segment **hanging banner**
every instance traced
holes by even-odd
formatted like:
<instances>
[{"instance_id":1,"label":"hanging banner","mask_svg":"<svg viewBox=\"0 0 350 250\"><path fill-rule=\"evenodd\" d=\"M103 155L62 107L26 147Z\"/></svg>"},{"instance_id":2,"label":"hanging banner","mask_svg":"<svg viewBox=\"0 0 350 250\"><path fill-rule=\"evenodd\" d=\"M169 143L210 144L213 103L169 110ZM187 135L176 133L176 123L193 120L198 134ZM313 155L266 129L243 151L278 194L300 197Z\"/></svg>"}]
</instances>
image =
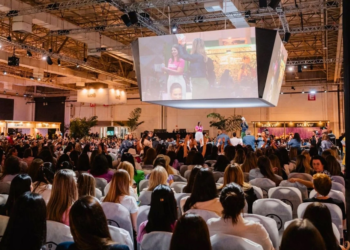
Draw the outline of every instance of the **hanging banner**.
<instances>
[{"instance_id":1,"label":"hanging banner","mask_svg":"<svg viewBox=\"0 0 350 250\"><path fill-rule=\"evenodd\" d=\"M308 97L308 101L316 101L316 94L310 94L309 92Z\"/></svg>"}]
</instances>

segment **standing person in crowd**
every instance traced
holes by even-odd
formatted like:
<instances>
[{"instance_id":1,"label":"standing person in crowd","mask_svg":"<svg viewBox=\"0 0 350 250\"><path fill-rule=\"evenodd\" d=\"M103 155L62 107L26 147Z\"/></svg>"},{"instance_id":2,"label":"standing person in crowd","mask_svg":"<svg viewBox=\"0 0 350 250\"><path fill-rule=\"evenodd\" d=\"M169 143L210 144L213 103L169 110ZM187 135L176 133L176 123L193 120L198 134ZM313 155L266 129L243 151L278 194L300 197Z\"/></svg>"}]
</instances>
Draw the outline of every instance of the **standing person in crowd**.
<instances>
[{"instance_id":1,"label":"standing person in crowd","mask_svg":"<svg viewBox=\"0 0 350 250\"><path fill-rule=\"evenodd\" d=\"M320 146L321 152L322 152L328 149L332 149L331 148L333 145L329 138L330 137L326 134L323 134L322 137L321 145Z\"/></svg>"},{"instance_id":2,"label":"standing person in crowd","mask_svg":"<svg viewBox=\"0 0 350 250\"><path fill-rule=\"evenodd\" d=\"M233 136L230 140L230 142L232 146L242 145L243 143L241 138L237 138L237 136L236 132L233 132L232 135Z\"/></svg>"},{"instance_id":3,"label":"standing person in crowd","mask_svg":"<svg viewBox=\"0 0 350 250\"><path fill-rule=\"evenodd\" d=\"M292 148L297 148L298 152L301 152L301 139L299 133L294 133L294 135L292 139L288 142L288 146Z\"/></svg>"},{"instance_id":4,"label":"standing person in crowd","mask_svg":"<svg viewBox=\"0 0 350 250\"><path fill-rule=\"evenodd\" d=\"M230 139L228 135L227 135L223 129L219 129L218 132L218 136L216 138L216 143L218 147L222 145L223 143L225 148L228 144Z\"/></svg>"},{"instance_id":5,"label":"standing person in crowd","mask_svg":"<svg viewBox=\"0 0 350 250\"><path fill-rule=\"evenodd\" d=\"M197 126L195 128L196 133L195 136L195 140L198 142L196 143L200 143L202 147L204 142L203 135L203 127L201 123L202 122L198 122Z\"/></svg>"},{"instance_id":6,"label":"standing person in crowd","mask_svg":"<svg viewBox=\"0 0 350 250\"><path fill-rule=\"evenodd\" d=\"M252 146L250 147L254 150L252 151L255 151L255 138L252 134L251 136L251 132L250 130L246 130L246 134L243 138L243 145L249 146L247 145Z\"/></svg>"}]
</instances>

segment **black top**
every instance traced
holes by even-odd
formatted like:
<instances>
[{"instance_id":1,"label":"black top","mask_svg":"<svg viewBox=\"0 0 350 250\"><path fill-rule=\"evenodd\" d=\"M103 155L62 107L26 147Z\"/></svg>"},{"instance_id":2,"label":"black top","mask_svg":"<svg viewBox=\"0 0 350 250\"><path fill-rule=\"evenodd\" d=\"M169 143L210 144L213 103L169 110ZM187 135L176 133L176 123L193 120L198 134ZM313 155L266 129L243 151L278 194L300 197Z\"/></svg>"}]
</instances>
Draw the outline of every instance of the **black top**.
<instances>
[{"instance_id":1,"label":"black top","mask_svg":"<svg viewBox=\"0 0 350 250\"><path fill-rule=\"evenodd\" d=\"M179 54L180 58L185 59L183 60L189 61L191 62L189 67L190 77L195 78L205 78L207 77L206 72L206 62L204 61L204 57L200 54L189 54L183 46L179 46Z\"/></svg>"},{"instance_id":2,"label":"black top","mask_svg":"<svg viewBox=\"0 0 350 250\"><path fill-rule=\"evenodd\" d=\"M74 242L65 242L60 244L59 244L56 249L57 250L84 250L82 249L78 249L75 244ZM129 250L129 247L125 245L113 244L114 245L110 245L106 250Z\"/></svg>"},{"instance_id":3,"label":"black top","mask_svg":"<svg viewBox=\"0 0 350 250\"><path fill-rule=\"evenodd\" d=\"M331 198L325 199L318 199L314 197L314 198L304 200L303 202L315 202L328 203L337 205L341 210L342 212L343 220L346 219L346 215L345 208L343 201L336 199Z\"/></svg>"},{"instance_id":4,"label":"black top","mask_svg":"<svg viewBox=\"0 0 350 250\"><path fill-rule=\"evenodd\" d=\"M253 202L257 200L258 199L254 191L254 188L253 187L249 189L245 191L244 190L246 200L248 205L248 213L252 213L252 210Z\"/></svg>"}]
</instances>

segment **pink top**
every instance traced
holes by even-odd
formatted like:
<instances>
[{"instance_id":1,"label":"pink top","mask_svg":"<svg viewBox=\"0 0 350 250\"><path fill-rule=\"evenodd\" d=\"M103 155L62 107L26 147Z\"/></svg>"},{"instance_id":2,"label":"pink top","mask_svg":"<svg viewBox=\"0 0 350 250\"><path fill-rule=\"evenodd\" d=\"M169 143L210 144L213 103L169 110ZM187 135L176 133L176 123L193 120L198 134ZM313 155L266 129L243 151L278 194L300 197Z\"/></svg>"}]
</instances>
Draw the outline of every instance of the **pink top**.
<instances>
[{"instance_id":1,"label":"pink top","mask_svg":"<svg viewBox=\"0 0 350 250\"><path fill-rule=\"evenodd\" d=\"M168 62L168 69L175 70L177 70L180 66L180 68L184 68L185 62L182 58L178 59L178 61L174 61L174 63L172 58L170 58ZM169 72L169 75L176 75L181 74L181 75L184 73L177 73Z\"/></svg>"},{"instance_id":2,"label":"pink top","mask_svg":"<svg viewBox=\"0 0 350 250\"><path fill-rule=\"evenodd\" d=\"M100 175L96 176L98 175L92 175L97 178L102 178L106 180L108 182L110 182L114 174L114 172L110 170L108 170L108 172L104 174ZM87 171L90 173L90 170Z\"/></svg>"},{"instance_id":3,"label":"pink top","mask_svg":"<svg viewBox=\"0 0 350 250\"><path fill-rule=\"evenodd\" d=\"M203 127L201 126L196 126L195 129L197 132L203 132Z\"/></svg>"},{"instance_id":4,"label":"pink top","mask_svg":"<svg viewBox=\"0 0 350 250\"><path fill-rule=\"evenodd\" d=\"M62 223L68 226L70 226L69 221L69 215L71 207L69 208L68 209L63 215L62 218Z\"/></svg>"},{"instance_id":5,"label":"pink top","mask_svg":"<svg viewBox=\"0 0 350 250\"><path fill-rule=\"evenodd\" d=\"M148 222L148 220L145 221L140 224L137 236L137 242L140 243L142 242L143 238L144 235L148 233L144 230ZM175 223L171 225L171 229L173 232L176 224L176 220Z\"/></svg>"}]
</instances>

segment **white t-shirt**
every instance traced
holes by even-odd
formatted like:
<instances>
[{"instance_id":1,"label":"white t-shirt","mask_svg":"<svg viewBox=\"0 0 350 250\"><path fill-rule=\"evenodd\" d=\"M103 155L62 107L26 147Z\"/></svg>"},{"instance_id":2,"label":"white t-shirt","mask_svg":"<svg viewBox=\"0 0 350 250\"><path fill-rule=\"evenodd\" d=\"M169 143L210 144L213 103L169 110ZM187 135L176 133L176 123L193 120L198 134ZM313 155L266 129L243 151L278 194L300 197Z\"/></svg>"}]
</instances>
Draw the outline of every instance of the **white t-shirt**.
<instances>
[{"instance_id":1,"label":"white t-shirt","mask_svg":"<svg viewBox=\"0 0 350 250\"><path fill-rule=\"evenodd\" d=\"M135 193L135 191L130 185L129 188L129 192L130 196L134 197L135 200L138 201L138 196L136 191ZM106 196L110 188L111 182L110 182L105 186L104 191L104 195Z\"/></svg>"},{"instance_id":2,"label":"white t-shirt","mask_svg":"<svg viewBox=\"0 0 350 250\"><path fill-rule=\"evenodd\" d=\"M241 138L234 137L230 139L230 141L232 145L233 146L242 145L243 143Z\"/></svg>"},{"instance_id":3,"label":"white t-shirt","mask_svg":"<svg viewBox=\"0 0 350 250\"><path fill-rule=\"evenodd\" d=\"M207 221L208 228L211 236L220 233L225 234L232 235L245 238L250 240L262 246L264 250L272 250L274 249L268 234L266 230L260 223L248 220L246 220L241 216L239 216L237 224L233 224L231 219L216 218L212 218Z\"/></svg>"},{"instance_id":4,"label":"white t-shirt","mask_svg":"<svg viewBox=\"0 0 350 250\"><path fill-rule=\"evenodd\" d=\"M127 208L130 214L134 214L134 213L138 212L138 208L135 198L131 196L125 195L120 200L120 204Z\"/></svg>"}]
</instances>

